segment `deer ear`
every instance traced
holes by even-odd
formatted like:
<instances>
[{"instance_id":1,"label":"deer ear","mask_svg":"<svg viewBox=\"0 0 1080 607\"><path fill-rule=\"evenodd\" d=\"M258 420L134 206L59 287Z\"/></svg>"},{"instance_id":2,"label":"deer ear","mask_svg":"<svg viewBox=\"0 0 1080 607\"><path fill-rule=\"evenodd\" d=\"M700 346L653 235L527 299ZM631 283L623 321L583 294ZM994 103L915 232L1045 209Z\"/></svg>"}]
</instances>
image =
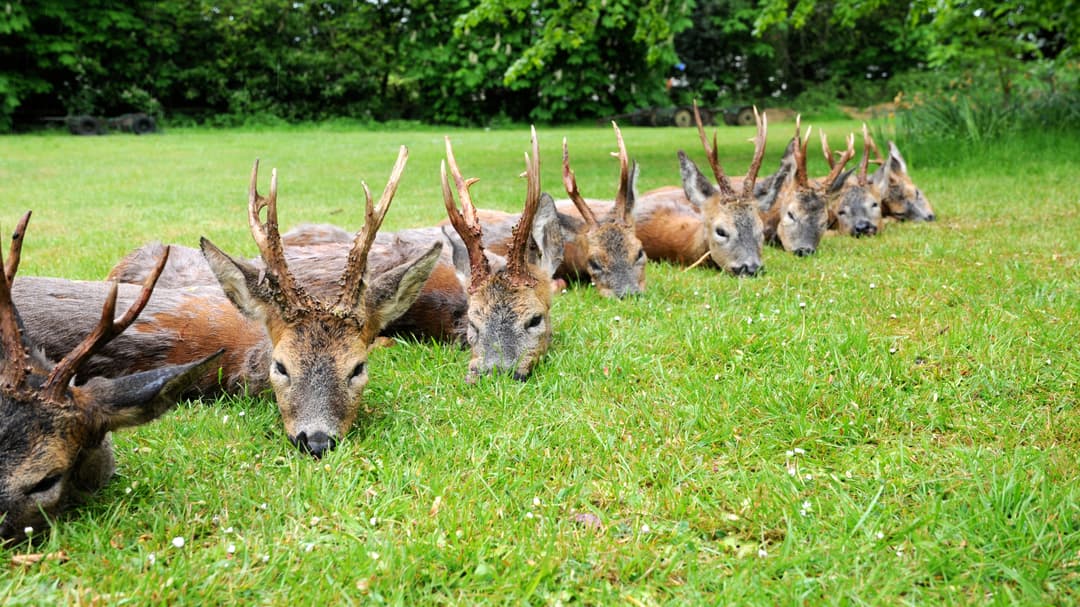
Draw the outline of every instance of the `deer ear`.
<instances>
[{"instance_id":1,"label":"deer ear","mask_svg":"<svg viewBox=\"0 0 1080 607\"><path fill-rule=\"evenodd\" d=\"M415 259L403 263L372 279L366 286L360 306L364 309L369 323L370 335L373 337L386 326L400 317L414 303L432 272L439 258L443 246L441 242L435 242L430 249Z\"/></svg>"},{"instance_id":2,"label":"deer ear","mask_svg":"<svg viewBox=\"0 0 1080 607\"><path fill-rule=\"evenodd\" d=\"M444 237L444 241L449 244L452 263L459 278L464 283L468 283L471 272L467 248L455 230L450 225L445 225L441 227Z\"/></svg>"},{"instance_id":3,"label":"deer ear","mask_svg":"<svg viewBox=\"0 0 1080 607\"><path fill-rule=\"evenodd\" d=\"M688 158L684 151L679 150L678 155L680 167L680 172L685 193L690 202L696 207L700 209L708 198L718 193L716 186L704 175L693 161Z\"/></svg>"},{"instance_id":4,"label":"deer ear","mask_svg":"<svg viewBox=\"0 0 1080 607\"><path fill-rule=\"evenodd\" d=\"M839 191L850 177L855 171L855 169L849 169L839 174L831 184L828 184L828 193L834 193Z\"/></svg>"},{"instance_id":5,"label":"deer ear","mask_svg":"<svg viewBox=\"0 0 1080 607\"><path fill-rule=\"evenodd\" d=\"M557 210L552 197L546 192L541 194L531 230L531 236L535 247L529 247L532 253L539 253L539 259L530 260L551 277L562 263L565 242L564 235Z\"/></svg>"},{"instance_id":6,"label":"deer ear","mask_svg":"<svg viewBox=\"0 0 1080 607\"><path fill-rule=\"evenodd\" d=\"M907 170L906 163L897 147L893 141L889 141L888 144L889 148L888 165L890 170L895 173L902 174L906 174Z\"/></svg>"},{"instance_id":7,"label":"deer ear","mask_svg":"<svg viewBox=\"0 0 1080 607\"><path fill-rule=\"evenodd\" d=\"M200 238L200 248L213 273L229 300L246 316L254 320L265 323L271 318L280 316L280 310L275 301L272 288L266 277L266 271L257 268L248 262L239 260L225 253L206 238Z\"/></svg>"},{"instance_id":8,"label":"deer ear","mask_svg":"<svg viewBox=\"0 0 1080 607\"><path fill-rule=\"evenodd\" d=\"M73 388L76 393L96 404L106 420L106 429L110 431L145 424L165 414L182 398L194 389L201 378L215 374L223 349L205 358L188 364L168 366L116 378L95 377L82 386Z\"/></svg>"}]
</instances>

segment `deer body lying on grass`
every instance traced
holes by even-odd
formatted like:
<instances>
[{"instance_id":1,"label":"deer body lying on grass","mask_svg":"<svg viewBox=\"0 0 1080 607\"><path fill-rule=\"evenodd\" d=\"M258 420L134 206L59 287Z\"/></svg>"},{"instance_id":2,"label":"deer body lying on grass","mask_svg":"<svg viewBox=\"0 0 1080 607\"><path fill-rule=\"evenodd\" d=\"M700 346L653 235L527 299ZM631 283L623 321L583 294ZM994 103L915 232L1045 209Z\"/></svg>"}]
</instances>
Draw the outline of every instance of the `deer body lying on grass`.
<instances>
[{"instance_id":1,"label":"deer body lying on grass","mask_svg":"<svg viewBox=\"0 0 1080 607\"><path fill-rule=\"evenodd\" d=\"M170 410L194 379L216 366L219 353L182 365L159 366L150 370L114 378L92 376L79 386L71 383L82 364L104 345L126 330L150 299L157 273L148 278L125 313L116 320L117 285L113 285L104 298L105 303L95 326L54 365L43 355L31 331L27 330L20 314L49 303L30 297L20 297L19 307L14 302L12 286L18 265L29 212L15 232L6 265L0 260L0 375L0 544L21 541L36 530L44 530L48 520L105 485L115 471L110 431L148 423ZM164 258L157 265L159 273Z\"/></svg>"},{"instance_id":2,"label":"deer body lying on grass","mask_svg":"<svg viewBox=\"0 0 1080 607\"><path fill-rule=\"evenodd\" d=\"M871 143L865 123L863 129L864 150L862 159L853 179L851 172L838 176L828 187L828 198L829 227L843 234L858 237L875 235L884 228L881 207L881 193L877 184L867 178L867 172ZM838 163L842 166L854 156L854 135L849 135L846 148L839 160L835 162L823 130L820 134L823 152L831 170Z\"/></svg>"},{"instance_id":3,"label":"deer body lying on grass","mask_svg":"<svg viewBox=\"0 0 1080 607\"><path fill-rule=\"evenodd\" d=\"M762 268L763 227L753 192L765 150L767 123L764 117L756 115L757 127L754 156L741 189L737 190L719 164L715 134L712 146L708 144L700 116L696 114L700 138L718 184L712 184L682 150L678 154L683 187L663 187L646 193L637 200L633 212L637 235L644 247L649 259L662 259L685 265L695 265L707 259L726 272L738 276L753 276Z\"/></svg>"}]
</instances>

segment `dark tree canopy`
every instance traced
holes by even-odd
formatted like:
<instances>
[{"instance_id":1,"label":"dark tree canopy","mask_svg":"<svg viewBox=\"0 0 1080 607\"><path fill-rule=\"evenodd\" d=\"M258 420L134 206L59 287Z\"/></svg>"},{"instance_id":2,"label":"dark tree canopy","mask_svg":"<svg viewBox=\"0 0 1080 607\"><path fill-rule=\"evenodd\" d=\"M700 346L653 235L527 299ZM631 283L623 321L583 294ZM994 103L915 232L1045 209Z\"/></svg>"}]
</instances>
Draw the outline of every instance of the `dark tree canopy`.
<instances>
[{"instance_id":1,"label":"dark tree canopy","mask_svg":"<svg viewBox=\"0 0 1080 607\"><path fill-rule=\"evenodd\" d=\"M345 117L367 120L411 119L452 124L489 124L494 121L571 121L700 98L710 106L749 101L783 103L810 89L825 87L833 96L851 103L872 102L888 93L883 84L900 72L985 65L1006 94L1016 74L1032 62L1075 63L1074 43L1080 16L1074 0L979 2L964 0L917 0L911 4L872 0L554 0L338 0L281 2L266 0L132 0L122 3L99 0L15 0L0 10L0 128L34 124L44 115L138 111L223 122L267 119L304 120Z\"/></svg>"}]
</instances>

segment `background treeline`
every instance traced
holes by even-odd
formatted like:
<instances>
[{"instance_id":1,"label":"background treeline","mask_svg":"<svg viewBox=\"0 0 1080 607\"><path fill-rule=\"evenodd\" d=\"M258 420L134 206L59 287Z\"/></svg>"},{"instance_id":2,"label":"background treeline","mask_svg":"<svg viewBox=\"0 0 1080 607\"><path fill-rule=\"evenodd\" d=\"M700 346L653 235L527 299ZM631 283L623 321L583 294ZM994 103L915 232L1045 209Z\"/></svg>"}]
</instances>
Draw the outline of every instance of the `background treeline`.
<instances>
[{"instance_id":1,"label":"background treeline","mask_svg":"<svg viewBox=\"0 0 1080 607\"><path fill-rule=\"evenodd\" d=\"M894 99L898 91L922 91L928 99L977 98L974 107L1010 108L1033 99L1052 99L1066 118L1076 118L1077 61L1074 46L1080 11L1074 0L983 2L960 0L918 0L902 3L879 0L456 0L181 0L175 1L39 0L0 3L0 130L35 126L44 115L146 111L177 121L190 120L219 124L347 118L371 121L406 119L433 123L490 124L508 121L566 122L699 98L713 107L748 102L813 109L836 102L860 106Z\"/></svg>"}]
</instances>

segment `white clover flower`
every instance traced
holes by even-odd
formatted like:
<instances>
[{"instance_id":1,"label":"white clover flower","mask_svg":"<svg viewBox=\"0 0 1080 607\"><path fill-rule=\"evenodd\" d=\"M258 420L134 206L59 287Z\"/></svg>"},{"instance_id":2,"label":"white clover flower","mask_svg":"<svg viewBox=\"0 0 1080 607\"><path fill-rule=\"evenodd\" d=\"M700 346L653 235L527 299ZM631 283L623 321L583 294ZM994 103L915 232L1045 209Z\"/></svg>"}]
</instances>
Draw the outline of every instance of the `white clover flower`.
<instances>
[{"instance_id":1,"label":"white clover flower","mask_svg":"<svg viewBox=\"0 0 1080 607\"><path fill-rule=\"evenodd\" d=\"M172 539L172 545L176 548L180 548L184 547L185 543L185 539L181 536L177 536Z\"/></svg>"},{"instance_id":2,"label":"white clover flower","mask_svg":"<svg viewBox=\"0 0 1080 607\"><path fill-rule=\"evenodd\" d=\"M155 553L150 553L147 558L147 560L148 564L152 566L156 563L156 557Z\"/></svg>"},{"instance_id":3,"label":"white clover flower","mask_svg":"<svg viewBox=\"0 0 1080 607\"><path fill-rule=\"evenodd\" d=\"M651 527L647 524L643 524L641 528L641 532L644 534L647 534L651 532Z\"/></svg>"},{"instance_id":4,"label":"white clover flower","mask_svg":"<svg viewBox=\"0 0 1080 607\"><path fill-rule=\"evenodd\" d=\"M768 554L766 548L762 547L758 549L757 554L759 558L764 558L768 556Z\"/></svg>"},{"instance_id":5,"label":"white clover flower","mask_svg":"<svg viewBox=\"0 0 1080 607\"><path fill-rule=\"evenodd\" d=\"M226 548L226 552L231 555L235 553L236 551L236 545L234 544L228 544Z\"/></svg>"},{"instance_id":6,"label":"white clover flower","mask_svg":"<svg viewBox=\"0 0 1080 607\"><path fill-rule=\"evenodd\" d=\"M23 529L25 535L30 536L34 533L34 529L32 526L28 526Z\"/></svg>"}]
</instances>

